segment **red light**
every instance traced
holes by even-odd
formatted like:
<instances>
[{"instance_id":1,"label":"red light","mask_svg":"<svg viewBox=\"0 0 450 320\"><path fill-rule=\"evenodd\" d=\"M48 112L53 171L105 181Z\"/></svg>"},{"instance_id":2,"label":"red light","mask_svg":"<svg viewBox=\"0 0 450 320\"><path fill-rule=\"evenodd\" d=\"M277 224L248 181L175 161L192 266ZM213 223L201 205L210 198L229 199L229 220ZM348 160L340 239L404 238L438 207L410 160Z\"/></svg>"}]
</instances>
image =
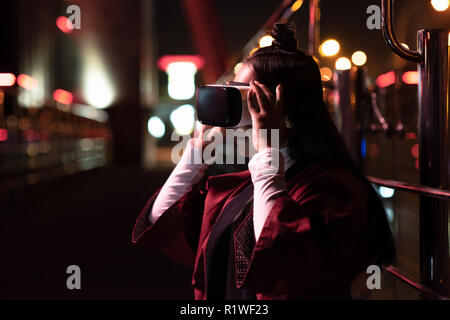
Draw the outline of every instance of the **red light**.
<instances>
[{"instance_id":1,"label":"red light","mask_svg":"<svg viewBox=\"0 0 450 320\"><path fill-rule=\"evenodd\" d=\"M14 74L10 73L0 73L0 86L13 86L16 80L16 78Z\"/></svg>"},{"instance_id":2,"label":"red light","mask_svg":"<svg viewBox=\"0 0 450 320\"><path fill-rule=\"evenodd\" d=\"M390 72L383 74L377 77L376 82L377 86L381 88L387 87L395 83L396 79L396 75L394 71L390 71Z\"/></svg>"},{"instance_id":3,"label":"red light","mask_svg":"<svg viewBox=\"0 0 450 320\"><path fill-rule=\"evenodd\" d=\"M34 90L37 86L37 81L33 78L32 77L25 74L20 74L17 78L17 83L22 87L29 90Z\"/></svg>"},{"instance_id":4,"label":"red light","mask_svg":"<svg viewBox=\"0 0 450 320\"><path fill-rule=\"evenodd\" d=\"M27 129L24 133L24 134L26 141L31 142L40 140L39 139L39 135L37 131L33 129Z\"/></svg>"},{"instance_id":5,"label":"red light","mask_svg":"<svg viewBox=\"0 0 450 320\"><path fill-rule=\"evenodd\" d=\"M411 139L413 140L417 139L417 134L414 132L407 132L405 136L407 139Z\"/></svg>"},{"instance_id":6,"label":"red light","mask_svg":"<svg viewBox=\"0 0 450 320\"><path fill-rule=\"evenodd\" d=\"M59 29L63 32L65 33L69 33L73 31L74 28L72 23L68 18L64 16L61 16L56 19L56 24Z\"/></svg>"},{"instance_id":7,"label":"red light","mask_svg":"<svg viewBox=\"0 0 450 320\"><path fill-rule=\"evenodd\" d=\"M411 154L412 154L414 158L419 158L419 144L414 144L411 148Z\"/></svg>"},{"instance_id":8,"label":"red light","mask_svg":"<svg viewBox=\"0 0 450 320\"><path fill-rule=\"evenodd\" d=\"M7 141L8 137L8 131L5 129L0 129L0 141Z\"/></svg>"},{"instance_id":9,"label":"red light","mask_svg":"<svg viewBox=\"0 0 450 320\"><path fill-rule=\"evenodd\" d=\"M164 55L158 59L157 64L158 68L164 71L166 71L168 65L175 62L190 62L194 63L198 71L199 70L203 68L205 63L203 57L198 55Z\"/></svg>"},{"instance_id":10,"label":"red light","mask_svg":"<svg viewBox=\"0 0 450 320\"><path fill-rule=\"evenodd\" d=\"M418 84L419 80L419 75L417 71L407 71L409 72L405 72L402 76L402 81L406 84Z\"/></svg>"},{"instance_id":11,"label":"red light","mask_svg":"<svg viewBox=\"0 0 450 320\"><path fill-rule=\"evenodd\" d=\"M73 99L73 95L69 92L62 89L58 89L54 91L53 96L54 100L60 103L64 104L68 104L72 103Z\"/></svg>"}]
</instances>

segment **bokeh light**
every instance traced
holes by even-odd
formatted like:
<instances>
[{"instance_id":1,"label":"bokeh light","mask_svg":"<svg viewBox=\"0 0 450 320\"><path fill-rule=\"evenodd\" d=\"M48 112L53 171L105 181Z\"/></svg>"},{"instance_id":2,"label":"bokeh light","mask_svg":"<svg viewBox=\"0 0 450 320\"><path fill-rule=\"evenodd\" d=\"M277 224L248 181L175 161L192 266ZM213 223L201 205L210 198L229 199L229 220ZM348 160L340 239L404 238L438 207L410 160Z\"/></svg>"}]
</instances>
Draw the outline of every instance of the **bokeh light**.
<instances>
[{"instance_id":1,"label":"bokeh light","mask_svg":"<svg viewBox=\"0 0 450 320\"><path fill-rule=\"evenodd\" d=\"M177 100L185 100L190 99L194 96L195 92L195 75L197 71L197 68L195 64L191 62L174 62L169 64L166 71L168 75L168 93L171 98Z\"/></svg>"},{"instance_id":2,"label":"bokeh light","mask_svg":"<svg viewBox=\"0 0 450 320\"><path fill-rule=\"evenodd\" d=\"M327 81L331 80L333 73L331 69L327 67L322 67L320 70L322 81Z\"/></svg>"},{"instance_id":3,"label":"bokeh light","mask_svg":"<svg viewBox=\"0 0 450 320\"><path fill-rule=\"evenodd\" d=\"M160 138L164 136L165 132L165 127L164 123L160 118L156 116L152 116L148 121L148 126L147 124L148 131L152 136L156 138Z\"/></svg>"},{"instance_id":4,"label":"bokeh light","mask_svg":"<svg viewBox=\"0 0 450 320\"><path fill-rule=\"evenodd\" d=\"M236 64L234 68L234 74L237 74L241 68L243 64L241 63L243 62L240 62Z\"/></svg>"},{"instance_id":5,"label":"bokeh light","mask_svg":"<svg viewBox=\"0 0 450 320\"><path fill-rule=\"evenodd\" d=\"M354 52L351 58L351 62L352 61L354 65L359 66L363 66L367 61L367 55L362 51L357 51L355 52Z\"/></svg>"},{"instance_id":6,"label":"bokeh light","mask_svg":"<svg viewBox=\"0 0 450 320\"><path fill-rule=\"evenodd\" d=\"M170 120L176 132L180 135L187 135L193 132L195 120L195 109L191 104L186 104L177 108L171 112L170 116Z\"/></svg>"},{"instance_id":7,"label":"bokeh light","mask_svg":"<svg viewBox=\"0 0 450 320\"><path fill-rule=\"evenodd\" d=\"M68 18L64 16L61 16L56 19L56 24L59 29L63 32L65 33L69 33L73 31L74 27L72 23Z\"/></svg>"},{"instance_id":8,"label":"bokeh light","mask_svg":"<svg viewBox=\"0 0 450 320\"><path fill-rule=\"evenodd\" d=\"M292 4L291 9L292 12L297 12L295 11L299 10L303 3L303 0L298 0L296 1Z\"/></svg>"},{"instance_id":9,"label":"bokeh light","mask_svg":"<svg viewBox=\"0 0 450 320\"><path fill-rule=\"evenodd\" d=\"M89 104L97 108L103 109L108 107L113 103L115 96L115 91L106 67L98 51L89 46L85 53L85 60L83 68L83 93L84 97Z\"/></svg>"},{"instance_id":10,"label":"bokeh light","mask_svg":"<svg viewBox=\"0 0 450 320\"><path fill-rule=\"evenodd\" d=\"M441 12L446 10L449 8L450 2L449 0L432 0L431 3L434 9L437 11Z\"/></svg>"},{"instance_id":11,"label":"bokeh light","mask_svg":"<svg viewBox=\"0 0 450 320\"><path fill-rule=\"evenodd\" d=\"M58 89L54 91L53 96L54 100L60 103L65 104L71 104L73 100L73 95L69 92L65 90L61 89Z\"/></svg>"},{"instance_id":12,"label":"bokeh light","mask_svg":"<svg viewBox=\"0 0 450 320\"><path fill-rule=\"evenodd\" d=\"M402 74L402 81L406 84L418 84L419 80L419 75L418 71L408 71Z\"/></svg>"},{"instance_id":13,"label":"bokeh light","mask_svg":"<svg viewBox=\"0 0 450 320\"><path fill-rule=\"evenodd\" d=\"M386 198L390 198L394 196L394 189L382 186L382 187L379 188L379 193L381 197Z\"/></svg>"},{"instance_id":14,"label":"bokeh light","mask_svg":"<svg viewBox=\"0 0 450 320\"><path fill-rule=\"evenodd\" d=\"M331 57L336 55L338 54L340 50L340 46L339 42L333 39L329 39L322 43L319 48L319 53L323 56L327 57Z\"/></svg>"},{"instance_id":15,"label":"bokeh light","mask_svg":"<svg viewBox=\"0 0 450 320\"><path fill-rule=\"evenodd\" d=\"M17 77L17 81L18 85L28 90L32 90L36 89L38 85L36 80L32 77L28 75L24 74L21 74Z\"/></svg>"},{"instance_id":16,"label":"bokeh light","mask_svg":"<svg viewBox=\"0 0 450 320\"><path fill-rule=\"evenodd\" d=\"M347 70L351 68L351 63L349 59L344 57L340 57L340 58L336 60L335 66L336 70Z\"/></svg>"},{"instance_id":17,"label":"bokeh light","mask_svg":"<svg viewBox=\"0 0 450 320\"><path fill-rule=\"evenodd\" d=\"M0 86L13 86L16 80L16 78L14 74L10 73L0 73Z\"/></svg>"},{"instance_id":18,"label":"bokeh light","mask_svg":"<svg viewBox=\"0 0 450 320\"><path fill-rule=\"evenodd\" d=\"M259 45L261 48L271 46L273 41L274 40L272 36L268 35L266 35L262 37L261 38L259 41Z\"/></svg>"}]
</instances>

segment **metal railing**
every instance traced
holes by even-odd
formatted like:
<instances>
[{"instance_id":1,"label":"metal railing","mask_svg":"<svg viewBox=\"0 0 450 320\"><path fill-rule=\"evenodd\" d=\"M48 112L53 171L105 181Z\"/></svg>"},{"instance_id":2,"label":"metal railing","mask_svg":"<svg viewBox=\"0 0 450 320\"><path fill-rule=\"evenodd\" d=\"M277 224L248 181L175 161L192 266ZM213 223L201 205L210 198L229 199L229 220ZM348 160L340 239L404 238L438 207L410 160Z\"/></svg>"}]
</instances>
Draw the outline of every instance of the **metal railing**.
<instances>
[{"instance_id":1,"label":"metal railing","mask_svg":"<svg viewBox=\"0 0 450 320\"><path fill-rule=\"evenodd\" d=\"M382 21L381 19L382 27L382 32L386 42L395 53L399 56L407 60L414 62L419 63L423 61L423 56L418 52L410 50L400 44L396 37L394 30L393 0L382 0L381 4L382 16Z\"/></svg>"},{"instance_id":2,"label":"metal railing","mask_svg":"<svg viewBox=\"0 0 450 320\"><path fill-rule=\"evenodd\" d=\"M369 177L373 183L396 189L418 193L420 197L420 282L410 281L405 281L422 292L431 293L437 298L441 295L435 292L448 288L449 284L448 273L448 204L446 200L450 200L450 193L448 189L448 146L450 141L448 132L449 114L448 96L449 90L449 75L448 30L443 29L423 30L418 30L418 51L412 51L402 46L396 38L393 28L393 0L381 0L382 14L382 31L387 43L394 53L406 60L418 63L419 77L418 91L419 109L419 155L420 185L413 185L402 182ZM391 273L401 279L398 269L390 267Z\"/></svg>"},{"instance_id":3,"label":"metal railing","mask_svg":"<svg viewBox=\"0 0 450 320\"><path fill-rule=\"evenodd\" d=\"M377 185L399 190L404 191L415 193L421 195L443 200L450 200L450 190L444 189L440 189L418 185L408 183L400 181L385 179L375 177L367 176L368 180L372 183Z\"/></svg>"},{"instance_id":4,"label":"metal railing","mask_svg":"<svg viewBox=\"0 0 450 320\"><path fill-rule=\"evenodd\" d=\"M405 273L399 269L393 266L389 266L384 269L385 270L391 274L396 278L407 284L409 286L417 290L425 297L429 299L440 300L448 300L450 299L437 293L433 291L416 280Z\"/></svg>"}]
</instances>

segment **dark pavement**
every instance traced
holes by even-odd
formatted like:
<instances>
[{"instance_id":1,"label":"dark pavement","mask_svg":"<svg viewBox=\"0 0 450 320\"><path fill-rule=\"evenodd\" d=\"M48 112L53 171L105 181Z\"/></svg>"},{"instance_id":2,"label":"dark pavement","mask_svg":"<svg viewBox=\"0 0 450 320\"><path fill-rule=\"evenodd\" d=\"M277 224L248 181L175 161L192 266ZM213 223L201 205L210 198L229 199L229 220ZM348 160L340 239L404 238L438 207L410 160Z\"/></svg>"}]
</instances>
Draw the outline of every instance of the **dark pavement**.
<instances>
[{"instance_id":1,"label":"dark pavement","mask_svg":"<svg viewBox=\"0 0 450 320\"><path fill-rule=\"evenodd\" d=\"M1 245L0 280L0 299L191 299L193 295L190 285L191 276L190 272L162 256L147 253L131 243L131 233L135 220L151 194L164 182L170 171L166 170L147 172L138 168L126 167L111 167L95 169L31 187L25 192L18 195L19 199L13 209L3 210L0 215L0 241ZM66 268L73 263L81 268L81 290L68 290L66 286Z\"/></svg>"}]
</instances>

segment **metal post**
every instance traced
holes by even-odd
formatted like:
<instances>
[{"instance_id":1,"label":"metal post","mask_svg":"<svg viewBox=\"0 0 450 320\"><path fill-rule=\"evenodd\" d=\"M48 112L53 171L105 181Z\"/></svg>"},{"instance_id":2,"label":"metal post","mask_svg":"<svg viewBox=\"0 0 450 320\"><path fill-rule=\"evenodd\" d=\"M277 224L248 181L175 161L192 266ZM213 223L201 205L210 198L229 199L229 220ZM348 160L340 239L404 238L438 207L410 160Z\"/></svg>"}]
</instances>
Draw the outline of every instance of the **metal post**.
<instances>
[{"instance_id":1,"label":"metal post","mask_svg":"<svg viewBox=\"0 0 450 320\"><path fill-rule=\"evenodd\" d=\"M419 138L420 152L419 156L420 170L420 181L423 186L439 189L446 189L448 185L448 145L450 141L448 136L449 106L449 30L440 29L430 30L419 30L418 35L418 52L409 50L400 45L393 30L393 0L382 0L382 29L386 42L397 55L411 61L418 63L419 75L418 95L419 101ZM448 263L448 202L421 196L420 201L420 279L423 284L440 293L450 295Z\"/></svg>"},{"instance_id":2,"label":"metal post","mask_svg":"<svg viewBox=\"0 0 450 320\"><path fill-rule=\"evenodd\" d=\"M309 35L308 54L311 56L316 56L319 44L320 38L320 0L310 0L309 9Z\"/></svg>"},{"instance_id":3,"label":"metal post","mask_svg":"<svg viewBox=\"0 0 450 320\"><path fill-rule=\"evenodd\" d=\"M418 35L418 48L424 60L419 66L419 104L420 184L430 187L444 189L448 188L448 155L449 133L448 129L449 113L449 59L448 38L449 30L419 30ZM443 289L444 284L448 284L448 272L447 268L448 258L448 206L446 202L426 197L420 197L420 273L421 281L426 285L437 290Z\"/></svg>"},{"instance_id":4,"label":"metal post","mask_svg":"<svg viewBox=\"0 0 450 320\"><path fill-rule=\"evenodd\" d=\"M414 62L418 62L422 61L422 56L417 52L408 49L401 45L397 39L395 35L394 29L393 0L381 0L382 18L382 32L386 42L395 54L407 60Z\"/></svg>"},{"instance_id":5,"label":"metal post","mask_svg":"<svg viewBox=\"0 0 450 320\"><path fill-rule=\"evenodd\" d=\"M355 139L356 147L356 161L360 169L363 170L364 168L364 156L362 150L366 145L366 132L367 126L364 115L367 113L367 95L366 97L367 89L367 74L366 70L362 67L357 67L355 71L354 89L355 99L355 117L356 135Z\"/></svg>"},{"instance_id":6,"label":"metal post","mask_svg":"<svg viewBox=\"0 0 450 320\"><path fill-rule=\"evenodd\" d=\"M337 126L352 156L355 160L358 158L356 150L356 146L354 113L355 95L354 91L353 70L339 70L334 73L336 87L335 88L335 105L337 113L336 115L337 119Z\"/></svg>"}]
</instances>

